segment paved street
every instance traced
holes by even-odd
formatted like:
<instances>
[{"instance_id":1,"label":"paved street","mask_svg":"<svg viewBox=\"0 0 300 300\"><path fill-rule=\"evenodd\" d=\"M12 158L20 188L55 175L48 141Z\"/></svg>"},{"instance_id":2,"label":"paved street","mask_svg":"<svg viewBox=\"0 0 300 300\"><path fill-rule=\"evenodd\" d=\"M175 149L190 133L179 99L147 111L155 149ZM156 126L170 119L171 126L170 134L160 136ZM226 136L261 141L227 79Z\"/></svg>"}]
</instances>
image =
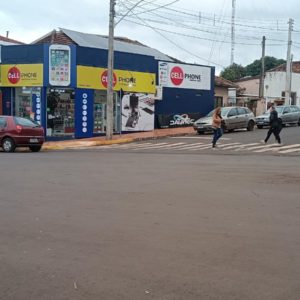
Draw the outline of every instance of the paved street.
<instances>
[{"instance_id":1,"label":"paved street","mask_svg":"<svg viewBox=\"0 0 300 300\"><path fill-rule=\"evenodd\" d=\"M10 300L113 299L145 299L166 300L231 299L298 300L300 296L300 239L299 235L300 225L299 185L300 181L299 155L266 155L260 152L253 155L224 155L222 150L208 153L202 152L176 152L176 156L162 150L158 152L101 150L96 148L92 150L70 150L34 153L26 152L10 154L0 153L1 182L0 209L0 299ZM224 136L224 143L234 143L233 136L248 136L247 143L255 142L249 139L252 133L232 133Z\"/></svg>"}]
</instances>

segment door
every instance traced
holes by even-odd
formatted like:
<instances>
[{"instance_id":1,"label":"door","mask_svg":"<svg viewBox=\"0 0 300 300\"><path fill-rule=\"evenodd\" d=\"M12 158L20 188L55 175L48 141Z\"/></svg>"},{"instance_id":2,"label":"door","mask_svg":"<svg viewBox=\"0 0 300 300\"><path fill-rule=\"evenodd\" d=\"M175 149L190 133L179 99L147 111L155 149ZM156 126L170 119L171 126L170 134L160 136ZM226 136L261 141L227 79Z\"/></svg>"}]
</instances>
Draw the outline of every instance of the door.
<instances>
[{"instance_id":1,"label":"door","mask_svg":"<svg viewBox=\"0 0 300 300\"><path fill-rule=\"evenodd\" d=\"M226 119L227 129L231 130L232 129L238 128L239 124L238 126L239 121L238 118L238 113L236 108L231 108L227 115L227 121Z\"/></svg>"}]
</instances>

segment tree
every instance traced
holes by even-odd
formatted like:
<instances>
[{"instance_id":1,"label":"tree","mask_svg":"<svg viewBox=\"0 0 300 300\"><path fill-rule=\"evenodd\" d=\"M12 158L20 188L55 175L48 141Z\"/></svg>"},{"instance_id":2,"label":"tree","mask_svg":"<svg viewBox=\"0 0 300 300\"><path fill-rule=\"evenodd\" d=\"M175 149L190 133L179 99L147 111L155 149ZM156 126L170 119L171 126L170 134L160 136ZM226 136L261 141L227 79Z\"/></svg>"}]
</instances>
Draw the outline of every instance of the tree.
<instances>
[{"instance_id":1,"label":"tree","mask_svg":"<svg viewBox=\"0 0 300 300\"><path fill-rule=\"evenodd\" d=\"M222 71L221 70L220 76L228 80L233 81L241 78L245 76L246 76L246 72L244 67L235 63L233 63L233 64L227 67Z\"/></svg>"},{"instance_id":2,"label":"tree","mask_svg":"<svg viewBox=\"0 0 300 300\"><path fill-rule=\"evenodd\" d=\"M250 64L245 67L246 76L256 76L260 74L261 70L261 59L257 60L254 61L254 62ZM283 59L276 59L275 57L265 56L265 71L269 70L278 66L285 63L287 62Z\"/></svg>"}]
</instances>

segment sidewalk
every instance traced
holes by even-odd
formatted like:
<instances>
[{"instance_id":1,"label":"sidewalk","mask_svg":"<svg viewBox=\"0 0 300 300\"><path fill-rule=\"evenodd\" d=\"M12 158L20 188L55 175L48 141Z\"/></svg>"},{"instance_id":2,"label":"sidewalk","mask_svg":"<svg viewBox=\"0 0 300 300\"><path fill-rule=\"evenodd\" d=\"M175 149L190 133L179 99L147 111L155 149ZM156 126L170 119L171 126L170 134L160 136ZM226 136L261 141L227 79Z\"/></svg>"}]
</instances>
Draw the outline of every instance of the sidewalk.
<instances>
[{"instance_id":1,"label":"sidewalk","mask_svg":"<svg viewBox=\"0 0 300 300\"><path fill-rule=\"evenodd\" d=\"M62 141L49 141L44 143L42 150L58 150L76 148L88 147L106 145L126 143L130 143L130 142L148 139L154 139L163 137L174 136L186 135L195 134L193 127L181 127L179 128L156 129L152 131L134 133L122 134L123 135L118 134L114 135L112 140L106 140L106 136L82 139L78 139Z\"/></svg>"}]
</instances>

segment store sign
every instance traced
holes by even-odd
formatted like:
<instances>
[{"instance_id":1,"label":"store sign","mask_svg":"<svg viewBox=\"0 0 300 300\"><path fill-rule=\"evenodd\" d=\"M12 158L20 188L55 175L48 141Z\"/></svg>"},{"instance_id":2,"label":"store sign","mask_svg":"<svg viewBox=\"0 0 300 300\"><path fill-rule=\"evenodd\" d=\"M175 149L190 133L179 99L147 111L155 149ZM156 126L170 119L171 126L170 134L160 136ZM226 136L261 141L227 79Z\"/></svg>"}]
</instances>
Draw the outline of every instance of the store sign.
<instances>
[{"instance_id":1,"label":"store sign","mask_svg":"<svg viewBox=\"0 0 300 300\"><path fill-rule=\"evenodd\" d=\"M79 89L76 91L75 102L76 111L75 126L75 137L78 138L91 137L93 134L93 91L91 90L83 89Z\"/></svg>"},{"instance_id":2,"label":"store sign","mask_svg":"<svg viewBox=\"0 0 300 300\"><path fill-rule=\"evenodd\" d=\"M164 62L159 62L159 86L166 87L177 88L181 88L201 90L211 90L211 68L209 67L191 65L179 64Z\"/></svg>"},{"instance_id":3,"label":"store sign","mask_svg":"<svg viewBox=\"0 0 300 300\"><path fill-rule=\"evenodd\" d=\"M0 86L11 87L19 87L24 86L28 87L35 86L43 86L43 64L20 64L18 65L1 65L1 71L0 69L1 75Z\"/></svg>"},{"instance_id":4,"label":"store sign","mask_svg":"<svg viewBox=\"0 0 300 300\"><path fill-rule=\"evenodd\" d=\"M126 92L139 92L155 94L156 88L155 84L156 78L154 73L134 72L123 70L114 70L113 75L113 82L114 90L118 91L121 89ZM102 90L106 90L108 83L107 70L103 68L99 68L83 66L77 66L77 87Z\"/></svg>"}]
</instances>

